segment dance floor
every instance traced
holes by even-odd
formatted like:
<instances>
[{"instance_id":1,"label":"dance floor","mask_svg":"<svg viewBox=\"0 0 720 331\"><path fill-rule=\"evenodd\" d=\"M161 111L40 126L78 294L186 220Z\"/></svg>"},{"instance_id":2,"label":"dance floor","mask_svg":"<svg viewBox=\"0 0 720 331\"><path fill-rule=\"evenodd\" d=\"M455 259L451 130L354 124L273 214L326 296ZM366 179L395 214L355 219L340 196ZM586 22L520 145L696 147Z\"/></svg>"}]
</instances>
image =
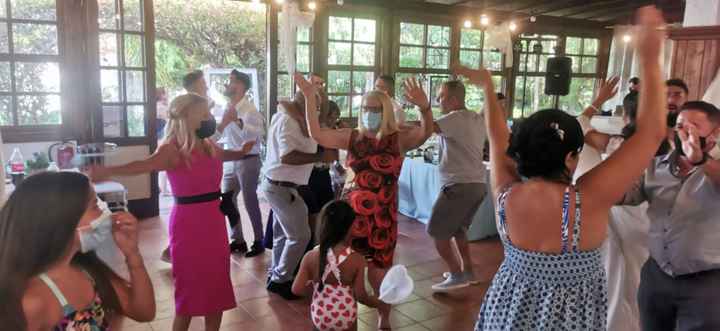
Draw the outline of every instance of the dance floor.
<instances>
[{"instance_id":1,"label":"dance floor","mask_svg":"<svg viewBox=\"0 0 720 331\"><path fill-rule=\"evenodd\" d=\"M394 307L392 314L393 331L445 330L471 330L486 290L502 259L502 247L497 237L472 243L471 248L476 273L483 280L481 284L446 295L433 295L430 286L434 283L440 281L445 268L426 232L423 224L400 215L399 220L400 233L396 253L396 262L407 266L415 283L414 293L403 303ZM235 310L225 312L221 330L257 330L262 331L283 330L301 331L313 329L309 317L309 300L287 301L265 290L266 271L271 261L270 251L266 251L265 255L247 259L240 255L232 255L231 274L238 306ZM157 304L157 318L149 323L138 323L126 318L119 320L112 330L129 331L166 331L171 329L174 312L173 287L170 264L161 261L160 256L168 241L167 222L172 200L164 197L161 202L161 217L143 220L140 227L140 248L154 285ZM377 314L373 309L360 305L358 330L377 330ZM106 258L121 274L126 275L121 257L112 253ZM202 318L194 318L190 330L203 330ZM252 233L249 221L244 221L245 238L251 239ZM269 209L267 204L261 203L264 221ZM240 203L243 220L248 219Z\"/></svg>"}]
</instances>

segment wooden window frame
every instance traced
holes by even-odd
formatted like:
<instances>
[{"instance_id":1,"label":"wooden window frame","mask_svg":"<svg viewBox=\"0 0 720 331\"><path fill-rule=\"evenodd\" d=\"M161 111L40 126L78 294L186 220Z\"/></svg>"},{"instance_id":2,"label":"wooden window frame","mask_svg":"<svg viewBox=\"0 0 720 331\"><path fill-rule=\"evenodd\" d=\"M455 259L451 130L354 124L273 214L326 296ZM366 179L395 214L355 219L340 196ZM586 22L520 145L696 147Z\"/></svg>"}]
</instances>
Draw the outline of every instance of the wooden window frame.
<instances>
[{"instance_id":1,"label":"wooden window frame","mask_svg":"<svg viewBox=\"0 0 720 331\"><path fill-rule=\"evenodd\" d=\"M287 76L290 80L290 98L293 98L294 94L297 90L297 85L294 81L291 74L286 71L284 67L280 62L280 55L279 38L275 38L274 43L277 47L277 51L275 55L275 59L277 62L277 69L275 74L278 83L277 99L289 97L287 96L281 96L279 89L280 76ZM308 31L309 41L301 41L298 37L297 41L297 45L307 46L309 49L309 71L297 71L300 73L307 75L314 73L315 67L314 62L316 41L315 34L316 26L311 26ZM277 10L276 15L279 28L279 15L283 14L281 10ZM297 70L297 49L296 52L296 61L295 65ZM270 6L267 11L271 12ZM299 31L295 32L299 34Z\"/></svg>"}]
</instances>

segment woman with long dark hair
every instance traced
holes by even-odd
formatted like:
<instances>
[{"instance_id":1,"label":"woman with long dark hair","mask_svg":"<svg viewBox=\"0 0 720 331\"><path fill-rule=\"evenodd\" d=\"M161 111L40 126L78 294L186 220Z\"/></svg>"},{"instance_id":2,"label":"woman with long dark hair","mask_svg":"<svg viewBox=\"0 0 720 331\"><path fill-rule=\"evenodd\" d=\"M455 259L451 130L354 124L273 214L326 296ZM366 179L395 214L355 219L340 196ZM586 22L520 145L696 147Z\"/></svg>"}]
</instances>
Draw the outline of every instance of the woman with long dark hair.
<instances>
[{"instance_id":1,"label":"woman with long dark hair","mask_svg":"<svg viewBox=\"0 0 720 331\"><path fill-rule=\"evenodd\" d=\"M498 211L498 228L505 251L505 258L485 296L475 330L606 330L607 308L607 281L599 249L607 237L608 213L646 168L666 134L666 112L663 102L665 88L662 83L659 56L664 39L662 13L653 7L643 7L638 12L639 28L636 35L643 84L641 88L636 130L610 157L581 177L573 185L573 177L584 142L582 130L576 118L560 110L541 110L526 119L510 134L505 123L506 117L497 100L490 73L486 69L476 70L461 68L455 71L484 89L486 100L486 127L490 141L491 180Z\"/></svg>"},{"instance_id":2,"label":"woman with long dark hair","mask_svg":"<svg viewBox=\"0 0 720 331\"><path fill-rule=\"evenodd\" d=\"M49 172L30 176L12 193L0 213L0 327L4 330L107 330L114 316L123 315L139 321L149 321L154 318L156 309L152 284L139 251L137 220L127 212L111 213L104 202L99 202L88 178L82 174L69 172ZM94 249L112 237L125 258L130 280L122 279L95 255Z\"/></svg>"}]
</instances>

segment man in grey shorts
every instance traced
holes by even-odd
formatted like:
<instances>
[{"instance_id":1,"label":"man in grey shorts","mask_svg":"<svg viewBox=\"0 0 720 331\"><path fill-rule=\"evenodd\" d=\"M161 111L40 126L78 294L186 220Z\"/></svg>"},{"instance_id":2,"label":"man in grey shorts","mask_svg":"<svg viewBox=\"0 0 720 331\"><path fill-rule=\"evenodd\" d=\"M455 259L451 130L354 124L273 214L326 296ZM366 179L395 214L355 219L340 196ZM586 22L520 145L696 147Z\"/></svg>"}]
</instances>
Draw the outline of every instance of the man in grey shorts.
<instances>
[{"instance_id":1,"label":"man in grey shorts","mask_svg":"<svg viewBox=\"0 0 720 331\"><path fill-rule=\"evenodd\" d=\"M439 254L450 270L443 282L433 285L432 290L436 292L444 292L465 287L476 283L471 261L466 233L487 192L485 181L485 166L483 162L483 149L486 136L483 115L478 112L469 111L465 107L465 88L460 81L447 81L439 88L438 98L443 115L435 121L434 132L440 136L441 159L439 167L442 189L435 203L427 229L429 235L433 238Z\"/></svg>"}]
</instances>

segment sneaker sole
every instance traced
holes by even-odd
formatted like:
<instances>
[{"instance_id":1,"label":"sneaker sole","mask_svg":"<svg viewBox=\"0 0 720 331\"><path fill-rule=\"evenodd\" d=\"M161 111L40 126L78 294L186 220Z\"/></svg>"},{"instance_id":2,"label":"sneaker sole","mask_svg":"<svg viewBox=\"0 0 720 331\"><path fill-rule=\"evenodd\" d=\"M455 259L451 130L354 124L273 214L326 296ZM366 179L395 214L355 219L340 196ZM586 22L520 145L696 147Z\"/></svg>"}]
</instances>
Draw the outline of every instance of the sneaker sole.
<instances>
[{"instance_id":1,"label":"sneaker sole","mask_svg":"<svg viewBox=\"0 0 720 331\"><path fill-rule=\"evenodd\" d=\"M431 290L437 293L446 293L455 290L465 288L470 286L470 282L462 284L441 288L436 288L434 285Z\"/></svg>"},{"instance_id":2,"label":"sneaker sole","mask_svg":"<svg viewBox=\"0 0 720 331\"><path fill-rule=\"evenodd\" d=\"M474 280L469 281L470 285L478 285L482 283L482 281L480 280L472 279ZM450 273L448 272L444 272L442 275L444 279L447 279L450 275Z\"/></svg>"}]
</instances>

